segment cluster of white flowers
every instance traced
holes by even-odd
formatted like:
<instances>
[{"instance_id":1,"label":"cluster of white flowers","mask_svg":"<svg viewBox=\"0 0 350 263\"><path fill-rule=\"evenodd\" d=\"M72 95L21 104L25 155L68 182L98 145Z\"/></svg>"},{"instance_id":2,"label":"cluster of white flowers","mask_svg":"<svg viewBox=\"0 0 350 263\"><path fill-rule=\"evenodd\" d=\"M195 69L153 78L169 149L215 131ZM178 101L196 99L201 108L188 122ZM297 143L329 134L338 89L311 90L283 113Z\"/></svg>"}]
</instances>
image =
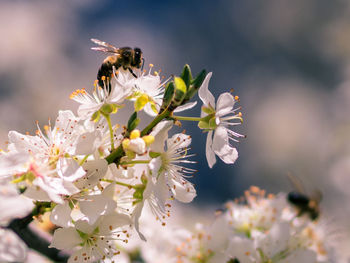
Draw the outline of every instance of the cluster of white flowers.
<instances>
[{"instance_id":1,"label":"cluster of white flowers","mask_svg":"<svg viewBox=\"0 0 350 263\"><path fill-rule=\"evenodd\" d=\"M316 221L311 219L307 214L300 216L298 209L287 202L286 195L282 193L276 196L272 195L265 196L265 192L256 187L251 187L250 191L246 191L246 196L243 202L233 201L226 204L224 210L216 212L216 217L213 223L207 226L197 223L194 230L190 231L183 228L168 227L167 231L157 232L157 239L151 239L149 244L140 244L140 250L147 263L162 262L185 263L275 263L300 262L337 262L334 250L327 236L327 229L320 218ZM162 255L161 261L156 261L152 255Z\"/></svg>"},{"instance_id":2,"label":"cluster of white flowers","mask_svg":"<svg viewBox=\"0 0 350 263\"><path fill-rule=\"evenodd\" d=\"M222 94L215 105L215 99L208 89L211 73L207 74L203 71L194 80L187 65L181 76L163 81L158 72L152 72L152 66L148 73L135 70L136 77L128 71L121 70L113 73L112 88L101 87L96 84L91 95L83 88L72 93L71 98L79 103L78 116L68 110L59 112L54 125L49 124L41 129L39 125L35 135L23 134L13 131L9 131L8 150L0 152L0 181L16 190L16 198L24 198L27 209L18 206L22 214L15 217L25 216L32 207L27 205L28 200L33 200L35 207L44 207L43 212L50 212L50 221L58 227L54 232L51 247L71 252L68 262L95 262L101 260L111 260L121 252L120 248L129 242L132 232L136 231L138 238L145 241L144 230L138 223L145 207L149 207L155 219L165 225L170 214L171 202L175 199L184 203L190 203L197 194L194 185L188 180L195 171L190 166L193 162L192 154L188 154L192 137L184 133L179 133L169 136L169 130L176 124L183 120L197 121L200 129L208 132L206 154L210 168L215 164L215 154L226 163L233 164L239 155L231 142L242 136L230 129L242 121L241 113L234 106L238 99L229 93ZM194 107L197 102L188 102L198 92L203 104L201 117L174 116L175 113ZM133 102L134 106L127 124L118 122L118 111L129 101ZM140 120L137 116L142 110L154 119L143 129L138 129ZM23 192L19 196L17 190Z\"/></svg>"}]
</instances>

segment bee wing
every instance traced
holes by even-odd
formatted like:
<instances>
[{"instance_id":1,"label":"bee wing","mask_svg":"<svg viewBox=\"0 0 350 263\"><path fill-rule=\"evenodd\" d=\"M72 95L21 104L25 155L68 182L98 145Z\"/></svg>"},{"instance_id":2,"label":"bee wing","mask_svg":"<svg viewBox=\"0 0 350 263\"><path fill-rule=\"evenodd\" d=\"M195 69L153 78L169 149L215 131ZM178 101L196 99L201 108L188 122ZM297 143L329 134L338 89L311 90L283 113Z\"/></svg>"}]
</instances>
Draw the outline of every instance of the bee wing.
<instances>
[{"instance_id":1,"label":"bee wing","mask_svg":"<svg viewBox=\"0 0 350 263\"><path fill-rule=\"evenodd\" d=\"M109 53L119 54L119 49L103 41L96 39L92 39L90 40L101 47L93 47L90 49L94 50Z\"/></svg>"},{"instance_id":2,"label":"bee wing","mask_svg":"<svg viewBox=\"0 0 350 263\"><path fill-rule=\"evenodd\" d=\"M320 203L322 200L323 196L322 192L318 189L314 190L311 194L311 196L310 196L312 200L314 200L318 203Z\"/></svg>"},{"instance_id":3,"label":"bee wing","mask_svg":"<svg viewBox=\"0 0 350 263\"><path fill-rule=\"evenodd\" d=\"M306 194L306 192L302 182L297 176L290 174L292 173L287 173L287 176L290 182L293 186L299 193Z\"/></svg>"}]
</instances>

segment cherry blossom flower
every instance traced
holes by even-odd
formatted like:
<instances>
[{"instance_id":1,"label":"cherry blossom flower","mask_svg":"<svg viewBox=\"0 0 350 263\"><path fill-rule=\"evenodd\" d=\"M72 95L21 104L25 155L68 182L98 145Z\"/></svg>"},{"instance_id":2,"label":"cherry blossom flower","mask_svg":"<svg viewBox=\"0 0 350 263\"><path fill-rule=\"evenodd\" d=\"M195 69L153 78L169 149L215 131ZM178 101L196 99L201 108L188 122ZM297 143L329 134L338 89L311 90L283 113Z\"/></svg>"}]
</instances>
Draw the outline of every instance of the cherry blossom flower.
<instances>
[{"instance_id":1,"label":"cherry blossom flower","mask_svg":"<svg viewBox=\"0 0 350 263\"><path fill-rule=\"evenodd\" d=\"M231 127L240 124L242 120L241 113L237 112L240 108L233 108L238 98L233 96L229 93L222 93L219 97L215 105L215 99L211 92L209 91L208 86L212 73L208 73L199 90L198 94L203 103L201 116L205 119L199 122L199 127L208 131L206 146L206 155L209 167L212 168L216 161L215 154L224 162L228 164L233 164L238 157L238 153L235 147L231 147L231 142L237 142L237 138L245 137L244 136L233 131ZM231 122L236 120L240 122Z\"/></svg>"}]
</instances>

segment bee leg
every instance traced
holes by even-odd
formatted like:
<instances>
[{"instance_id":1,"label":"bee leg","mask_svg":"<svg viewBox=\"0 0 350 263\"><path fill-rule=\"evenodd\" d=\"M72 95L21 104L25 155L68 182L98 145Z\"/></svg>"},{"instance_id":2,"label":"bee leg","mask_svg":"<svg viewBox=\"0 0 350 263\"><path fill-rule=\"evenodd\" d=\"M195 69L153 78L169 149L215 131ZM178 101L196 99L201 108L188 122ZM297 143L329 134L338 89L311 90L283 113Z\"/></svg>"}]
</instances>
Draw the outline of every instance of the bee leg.
<instances>
[{"instance_id":1,"label":"bee leg","mask_svg":"<svg viewBox=\"0 0 350 263\"><path fill-rule=\"evenodd\" d=\"M141 71L143 71L145 60L143 57L142 60Z\"/></svg>"},{"instance_id":2,"label":"bee leg","mask_svg":"<svg viewBox=\"0 0 350 263\"><path fill-rule=\"evenodd\" d=\"M136 78L137 78L137 76L129 66L128 68L129 72Z\"/></svg>"}]
</instances>

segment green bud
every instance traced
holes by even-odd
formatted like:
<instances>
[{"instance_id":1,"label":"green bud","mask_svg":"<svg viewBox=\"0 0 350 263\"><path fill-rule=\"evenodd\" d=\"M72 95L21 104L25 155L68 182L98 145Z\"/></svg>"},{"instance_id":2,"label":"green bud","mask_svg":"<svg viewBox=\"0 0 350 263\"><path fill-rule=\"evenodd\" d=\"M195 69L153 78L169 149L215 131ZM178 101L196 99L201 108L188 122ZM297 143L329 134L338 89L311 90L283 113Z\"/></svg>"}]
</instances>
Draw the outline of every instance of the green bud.
<instances>
[{"instance_id":1,"label":"green bud","mask_svg":"<svg viewBox=\"0 0 350 263\"><path fill-rule=\"evenodd\" d=\"M160 113L166 109L169 106L172 99L174 95L175 89L174 82L170 82L166 85L165 90L165 92L163 98L163 102L159 113Z\"/></svg>"},{"instance_id":2,"label":"green bud","mask_svg":"<svg viewBox=\"0 0 350 263\"><path fill-rule=\"evenodd\" d=\"M130 117L128 121L127 128L128 131L130 132L135 129L138 125L140 121L139 117L138 119L137 116L137 112L134 112Z\"/></svg>"},{"instance_id":3,"label":"green bud","mask_svg":"<svg viewBox=\"0 0 350 263\"><path fill-rule=\"evenodd\" d=\"M185 82L180 77L176 77L174 78L175 86L175 93L170 106L169 109L169 110L173 111L177 106L182 105L182 103L186 95L187 89Z\"/></svg>"},{"instance_id":4,"label":"green bud","mask_svg":"<svg viewBox=\"0 0 350 263\"><path fill-rule=\"evenodd\" d=\"M176 88L175 92L180 91L183 93L186 93L187 91L187 87L185 82L182 78L178 77L175 77L174 80L175 84L175 88Z\"/></svg>"},{"instance_id":5,"label":"green bud","mask_svg":"<svg viewBox=\"0 0 350 263\"><path fill-rule=\"evenodd\" d=\"M192 77L191 70L188 64L187 63L184 67L182 72L180 76L183 80L185 83L187 87L189 87L192 80Z\"/></svg>"}]
</instances>

